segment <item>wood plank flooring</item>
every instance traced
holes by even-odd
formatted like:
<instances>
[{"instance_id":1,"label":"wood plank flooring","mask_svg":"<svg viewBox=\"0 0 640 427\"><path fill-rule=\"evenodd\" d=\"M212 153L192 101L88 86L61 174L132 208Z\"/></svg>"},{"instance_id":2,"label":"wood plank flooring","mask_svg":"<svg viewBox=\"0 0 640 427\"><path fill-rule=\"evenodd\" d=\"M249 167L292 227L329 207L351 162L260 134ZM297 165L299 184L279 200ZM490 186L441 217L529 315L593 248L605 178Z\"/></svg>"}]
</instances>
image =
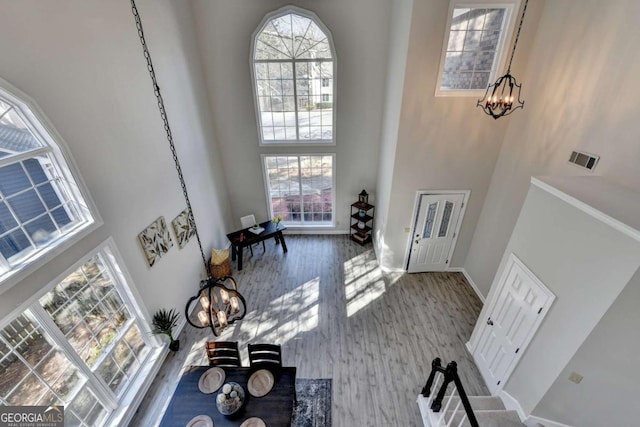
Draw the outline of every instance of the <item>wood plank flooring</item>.
<instances>
[{"instance_id":1,"label":"wood plank flooring","mask_svg":"<svg viewBox=\"0 0 640 427\"><path fill-rule=\"evenodd\" d=\"M379 268L371 245L362 247L342 235L304 236L287 235L286 240L289 251L286 255L270 240L265 251L258 247L252 256L245 257L244 271L232 273L248 303L248 314L240 323L228 329L219 339L239 341L244 365L248 366L246 344L259 342L278 343L283 346L283 364L298 367L298 378L333 378L332 417L334 427L421 426L421 421L415 399L426 381L433 358L440 357L445 364L455 359L465 389L469 395L489 395L488 391L464 344L469 339L482 305L461 273L385 273ZM204 364L204 341L214 338L211 332L186 326L181 336L181 350L168 358L130 425L150 427L166 407L179 378L183 365Z\"/></svg>"}]
</instances>

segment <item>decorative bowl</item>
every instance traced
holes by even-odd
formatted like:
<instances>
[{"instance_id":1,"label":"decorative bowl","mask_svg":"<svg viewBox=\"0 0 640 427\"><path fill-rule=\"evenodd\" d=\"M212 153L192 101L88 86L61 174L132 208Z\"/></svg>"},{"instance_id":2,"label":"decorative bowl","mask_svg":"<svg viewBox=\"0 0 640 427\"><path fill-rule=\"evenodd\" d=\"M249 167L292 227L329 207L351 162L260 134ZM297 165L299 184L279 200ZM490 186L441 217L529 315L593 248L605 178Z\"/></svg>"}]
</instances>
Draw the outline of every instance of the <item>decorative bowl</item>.
<instances>
[{"instance_id":1,"label":"decorative bowl","mask_svg":"<svg viewBox=\"0 0 640 427\"><path fill-rule=\"evenodd\" d=\"M218 410L221 414L226 416L233 415L241 409L245 400L245 392L241 385L234 382L230 382L223 385L216 398L216 405Z\"/></svg>"}]
</instances>

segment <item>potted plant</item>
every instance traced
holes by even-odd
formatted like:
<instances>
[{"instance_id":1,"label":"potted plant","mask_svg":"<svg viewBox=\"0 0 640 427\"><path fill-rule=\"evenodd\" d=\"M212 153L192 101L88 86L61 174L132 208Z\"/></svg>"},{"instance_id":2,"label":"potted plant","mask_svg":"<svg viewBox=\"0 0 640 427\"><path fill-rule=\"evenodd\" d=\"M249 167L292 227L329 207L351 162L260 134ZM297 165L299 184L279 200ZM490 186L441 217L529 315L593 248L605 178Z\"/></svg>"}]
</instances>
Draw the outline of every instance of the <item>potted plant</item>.
<instances>
[{"instance_id":1,"label":"potted plant","mask_svg":"<svg viewBox=\"0 0 640 427\"><path fill-rule=\"evenodd\" d=\"M179 314L173 309L168 311L164 309L160 309L154 314L152 322L153 327L152 334L164 334L168 336L170 340L169 349L176 352L179 348L179 340L175 340L172 334L173 330L177 325Z\"/></svg>"}]
</instances>

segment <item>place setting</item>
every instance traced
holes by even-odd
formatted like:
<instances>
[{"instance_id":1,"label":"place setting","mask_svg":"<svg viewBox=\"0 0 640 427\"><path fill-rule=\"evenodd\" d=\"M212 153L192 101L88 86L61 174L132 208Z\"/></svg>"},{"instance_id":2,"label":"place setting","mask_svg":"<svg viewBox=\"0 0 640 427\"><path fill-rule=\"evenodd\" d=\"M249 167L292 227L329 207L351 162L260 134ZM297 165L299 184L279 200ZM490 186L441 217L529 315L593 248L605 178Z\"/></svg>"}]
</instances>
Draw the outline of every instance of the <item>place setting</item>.
<instances>
[{"instance_id":1,"label":"place setting","mask_svg":"<svg viewBox=\"0 0 640 427\"><path fill-rule=\"evenodd\" d=\"M269 370L265 369L260 369L253 373L250 377L248 381L247 388L251 396L259 398L264 396L268 394L271 390L275 382L273 374Z\"/></svg>"},{"instance_id":2,"label":"place setting","mask_svg":"<svg viewBox=\"0 0 640 427\"><path fill-rule=\"evenodd\" d=\"M204 372L201 376L198 382L198 387L201 392L205 394L211 394L215 392L220 389L223 384L226 377L225 371L221 368L217 367L213 367Z\"/></svg>"}]
</instances>

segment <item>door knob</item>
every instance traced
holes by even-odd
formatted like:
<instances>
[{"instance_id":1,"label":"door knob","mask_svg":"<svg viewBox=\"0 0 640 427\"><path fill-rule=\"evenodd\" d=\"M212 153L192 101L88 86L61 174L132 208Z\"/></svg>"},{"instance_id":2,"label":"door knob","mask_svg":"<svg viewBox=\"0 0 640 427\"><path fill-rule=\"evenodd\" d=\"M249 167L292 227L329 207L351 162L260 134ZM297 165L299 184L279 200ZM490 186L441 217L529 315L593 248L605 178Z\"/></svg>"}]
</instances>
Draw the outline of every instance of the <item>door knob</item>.
<instances>
[{"instance_id":1,"label":"door knob","mask_svg":"<svg viewBox=\"0 0 640 427\"><path fill-rule=\"evenodd\" d=\"M492 318L488 318L487 323L487 325L493 326L494 324L494 322L490 319Z\"/></svg>"}]
</instances>

